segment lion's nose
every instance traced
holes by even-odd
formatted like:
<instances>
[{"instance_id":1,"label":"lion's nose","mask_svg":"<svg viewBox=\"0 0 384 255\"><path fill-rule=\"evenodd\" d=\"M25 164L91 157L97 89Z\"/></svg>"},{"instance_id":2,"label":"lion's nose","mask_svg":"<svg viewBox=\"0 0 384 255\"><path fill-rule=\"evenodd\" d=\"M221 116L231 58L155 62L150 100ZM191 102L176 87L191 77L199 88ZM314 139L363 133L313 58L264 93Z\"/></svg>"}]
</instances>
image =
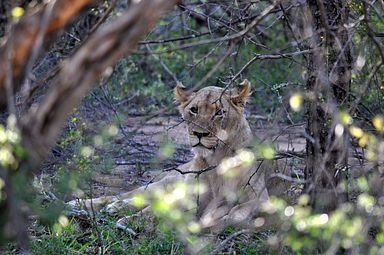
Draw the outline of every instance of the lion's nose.
<instances>
[{"instance_id":1,"label":"lion's nose","mask_svg":"<svg viewBox=\"0 0 384 255\"><path fill-rule=\"evenodd\" d=\"M195 131L192 133L200 139L203 137L209 136L210 133L208 132L197 132Z\"/></svg>"}]
</instances>

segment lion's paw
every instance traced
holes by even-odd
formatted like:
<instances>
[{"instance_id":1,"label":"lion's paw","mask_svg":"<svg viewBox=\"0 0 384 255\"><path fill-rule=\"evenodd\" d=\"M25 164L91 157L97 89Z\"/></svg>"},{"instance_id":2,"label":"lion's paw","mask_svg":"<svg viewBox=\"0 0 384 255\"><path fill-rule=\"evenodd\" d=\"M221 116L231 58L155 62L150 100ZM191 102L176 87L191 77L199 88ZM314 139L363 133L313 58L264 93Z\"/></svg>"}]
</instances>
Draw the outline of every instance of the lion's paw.
<instances>
[{"instance_id":1,"label":"lion's paw","mask_svg":"<svg viewBox=\"0 0 384 255\"><path fill-rule=\"evenodd\" d=\"M117 221L116 226L116 228L121 230L125 232L127 234L136 236L137 234L134 230L128 227L128 223L132 216L128 216L121 218Z\"/></svg>"},{"instance_id":2,"label":"lion's paw","mask_svg":"<svg viewBox=\"0 0 384 255\"><path fill-rule=\"evenodd\" d=\"M89 211L82 209L84 204L81 200L77 199L74 200L70 201L66 203L68 210L66 210L66 215L69 216L74 216L87 215Z\"/></svg>"},{"instance_id":3,"label":"lion's paw","mask_svg":"<svg viewBox=\"0 0 384 255\"><path fill-rule=\"evenodd\" d=\"M78 207L76 208L80 207L80 203L78 199L74 199L76 200L72 200L66 203L70 208L74 208Z\"/></svg>"},{"instance_id":4,"label":"lion's paw","mask_svg":"<svg viewBox=\"0 0 384 255\"><path fill-rule=\"evenodd\" d=\"M131 199L127 199L125 200L117 200L112 203L108 204L104 209L104 211L111 215L114 215L123 210L128 209L136 211L137 210L132 204L132 203Z\"/></svg>"},{"instance_id":5,"label":"lion's paw","mask_svg":"<svg viewBox=\"0 0 384 255\"><path fill-rule=\"evenodd\" d=\"M102 209L104 211L111 215L114 215L118 213L121 209L122 207L123 209L123 202L120 200L118 200L114 202L107 205L106 206L106 207Z\"/></svg>"}]
</instances>

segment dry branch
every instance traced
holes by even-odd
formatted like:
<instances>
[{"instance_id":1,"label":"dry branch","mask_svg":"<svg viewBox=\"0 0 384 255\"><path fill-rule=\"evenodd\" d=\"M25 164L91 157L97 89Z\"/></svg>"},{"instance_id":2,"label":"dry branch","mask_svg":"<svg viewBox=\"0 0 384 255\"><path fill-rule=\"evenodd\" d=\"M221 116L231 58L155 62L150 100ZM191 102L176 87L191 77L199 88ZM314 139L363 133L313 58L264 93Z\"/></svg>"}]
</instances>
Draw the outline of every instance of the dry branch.
<instances>
[{"instance_id":1,"label":"dry branch","mask_svg":"<svg viewBox=\"0 0 384 255\"><path fill-rule=\"evenodd\" d=\"M49 3L38 9L27 12L13 28L5 43L0 48L0 110L6 106L7 100L6 86L7 80L7 75L11 76L8 83L12 89L11 95L21 88L23 79L26 75L26 63L29 61L39 34L44 35L44 46L49 46L57 36L57 32L71 23L83 11L95 5L98 1L86 0L57 0L52 10L49 10ZM44 17L48 11L51 11L46 25L42 24ZM47 28L41 33L42 27Z\"/></svg>"},{"instance_id":2,"label":"dry branch","mask_svg":"<svg viewBox=\"0 0 384 255\"><path fill-rule=\"evenodd\" d=\"M143 0L137 4L132 5L123 16L103 27L96 30L70 59L63 62L58 75L54 80L55 84L48 92L39 105L32 107L19 123L22 134L22 142L25 149L29 154L27 159L21 161L18 168L31 173L36 171L37 167L46 156L48 151L55 142L67 117L89 91L93 87L97 84L97 80L104 71L114 65L118 60L132 51L138 43L153 27L162 14L171 9L179 1L157 0ZM13 37L9 38L6 45L2 49L2 58L6 61L8 57L12 57L13 85L17 85L25 74L24 64L30 62L31 52L35 46L37 33L41 33L38 28L44 17L41 10L39 15L28 14L20 24L24 25L30 19L35 22L31 27L36 29L32 33L25 27L14 28L17 32ZM56 5L52 15L45 36L49 35L65 25L79 10L88 5L80 5L80 3L87 3L87 1L76 0L71 7L71 1L58 1L63 9L59 11ZM10 200L14 193L14 188L11 182L4 178L9 172L5 169L0 169L0 174L7 183L7 198L0 203L1 212L0 217L7 217L11 221L25 222L25 215L19 210L14 210L20 205ZM26 228L27 224L21 224L21 228L15 228L16 236L21 248L27 252L29 251ZM0 93L4 98L4 81L12 75L4 72L4 67L0 71L3 75ZM3 50L10 48L21 49L23 53L18 52L12 56Z\"/></svg>"},{"instance_id":3,"label":"dry branch","mask_svg":"<svg viewBox=\"0 0 384 255\"><path fill-rule=\"evenodd\" d=\"M67 117L74 107L78 105L83 97L88 93L91 88L95 86L98 78L105 70L115 64L118 60L131 52L135 48L138 43L153 27L162 14L171 9L178 1L176 0L171 1L161 0L152 1L148 0L144 0L139 3L134 5L121 17L115 21L101 28L89 37L87 41L76 53L73 57L64 62L60 72L55 82L56 84L47 94L41 104L36 108L30 110L23 120L22 125L23 141L26 148L34 154L30 156L31 161L27 163L35 165L39 163L45 156L50 147L54 144Z\"/></svg>"},{"instance_id":4,"label":"dry branch","mask_svg":"<svg viewBox=\"0 0 384 255\"><path fill-rule=\"evenodd\" d=\"M200 40L200 41L183 44L179 46L159 51L155 51L151 53L153 54L158 54L175 51L206 44L218 43L219 42L238 40L242 38L246 35L265 18L273 11L275 7L279 5L280 1L276 1L267 7L247 25L244 29L238 32L232 34L217 38ZM144 53L141 52L143 54L147 54L146 52ZM140 52L135 52L139 54Z\"/></svg>"}]
</instances>

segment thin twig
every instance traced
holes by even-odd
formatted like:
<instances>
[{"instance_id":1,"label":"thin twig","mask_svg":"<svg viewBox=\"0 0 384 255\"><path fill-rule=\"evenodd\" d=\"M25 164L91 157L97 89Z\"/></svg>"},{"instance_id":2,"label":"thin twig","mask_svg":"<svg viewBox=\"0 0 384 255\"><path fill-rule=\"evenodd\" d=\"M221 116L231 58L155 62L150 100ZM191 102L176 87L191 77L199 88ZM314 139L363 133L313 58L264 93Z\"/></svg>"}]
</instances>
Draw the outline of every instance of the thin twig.
<instances>
[{"instance_id":1,"label":"thin twig","mask_svg":"<svg viewBox=\"0 0 384 255\"><path fill-rule=\"evenodd\" d=\"M194 91L202 87L209 78L216 72L226 59L231 54L234 47L234 43L233 45L232 43L226 52L217 62L205 76L192 88L189 90Z\"/></svg>"},{"instance_id":2,"label":"thin twig","mask_svg":"<svg viewBox=\"0 0 384 255\"><path fill-rule=\"evenodd\" d=\"M238 231L234 233L229 236L218 245L210 254L211 255L215 255L217 254L226 247L229 243L231 241L239 236L243 234L247 234L251 232L251 230L249 229L245 229Z\"/></svg>"},{"instance_id":3,"label":"thin twig","mask_svg":"<svg viewBox=\"0 0 384 255\"><path fill-rule=\"evenodd\" d=\"M248 25L242 30L241 31L234 34L218 38L201 40L201 41L184 44L173 48L157 51L153 52L153 54L159 54L171 52L197 46L225 41L231 41L236 39L241 38L248 33L251 29L262 21L265 17L269 15L274 8L279 4L280 0L278 0L263 10L263 12L259 15ZM139 54L148 54L145 52L139 52L137 51L134 53Z\"/></svg>"},{"instance_id":4,"label":"thin twig","mask_svg":"<svg viewBox=\"0 0 384 255\"><path fill-rule=\"evenodd\" d=\"M206 168L199 170L195 170L183 171L179 169L176 167L171 167L163 170L164 172L175 171L179 172L179 173L184 175L185 174L192 174L201 175L203 173L216 169L217 166L215 164L214 166L210 166Z\"/></svg>"}]
</instances>

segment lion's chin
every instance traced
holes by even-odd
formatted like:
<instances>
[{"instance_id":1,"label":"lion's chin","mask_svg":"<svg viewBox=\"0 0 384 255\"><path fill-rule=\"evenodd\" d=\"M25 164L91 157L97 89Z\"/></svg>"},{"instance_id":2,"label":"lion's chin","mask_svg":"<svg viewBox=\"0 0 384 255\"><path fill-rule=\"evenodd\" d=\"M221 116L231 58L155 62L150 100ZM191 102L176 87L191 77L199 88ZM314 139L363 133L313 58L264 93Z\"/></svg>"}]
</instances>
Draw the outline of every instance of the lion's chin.
<instances>
[{"instance_id":1,"label":"lion's chin","mask_svg":"<svg viewBox=\"0 0 384 255\"><path fill-rule=\"evenodd\" d=\"M212 154L213 154L214 150L213 149L209 149L201 145L199 145L194 147L193 146L192 151L195 155L195 156L206 157Z\"/></svg>"}]
</instances>

